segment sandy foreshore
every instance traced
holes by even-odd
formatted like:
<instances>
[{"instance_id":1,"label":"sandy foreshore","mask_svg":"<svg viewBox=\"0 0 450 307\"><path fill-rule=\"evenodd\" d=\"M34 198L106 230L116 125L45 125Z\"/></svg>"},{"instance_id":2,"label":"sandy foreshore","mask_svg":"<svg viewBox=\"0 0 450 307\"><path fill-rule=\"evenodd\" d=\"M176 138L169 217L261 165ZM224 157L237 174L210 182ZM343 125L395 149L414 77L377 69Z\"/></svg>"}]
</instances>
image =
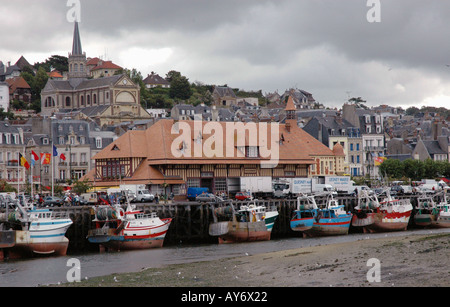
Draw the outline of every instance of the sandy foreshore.
<instances>
[{"instance_id":1,"label":"sandy foreshore","mask_svg":"<svg viewBox=\"0 0 450 307\"><path fill-rule=\"evenodd\" d=\"M380 286L389 287L450 287L450 234L445 234L415 235L406 235L402 237L390 237L379 239L372 239L322 246L311 247L212 261L173 265L161 268L148 268L136 273L116 274L84 280L80 283L65 284L61 286L96 287L215 287L374 287ZM368 280L368 276L376 279L377 259L379 263L379 282ZM376 259L374 263L368 263L369 259Z\"/></svg>"}]
</instances>

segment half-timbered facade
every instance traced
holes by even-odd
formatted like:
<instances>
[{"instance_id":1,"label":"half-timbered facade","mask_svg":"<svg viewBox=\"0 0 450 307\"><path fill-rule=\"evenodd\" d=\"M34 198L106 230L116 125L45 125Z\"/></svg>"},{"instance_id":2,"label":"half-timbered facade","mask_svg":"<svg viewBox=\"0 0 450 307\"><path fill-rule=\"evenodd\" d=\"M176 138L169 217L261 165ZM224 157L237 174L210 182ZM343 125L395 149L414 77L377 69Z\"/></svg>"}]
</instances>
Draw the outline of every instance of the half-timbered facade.
<instances>
[{"instance_id":1,"label":"half-timbered facade","mask_svg":"<svg viewBox=\"0 0 450 307\"><path fill-rule=\"evenodd\" d=\"M287 119L285 124L271 123L239 123L215 122L161 120L145 131L129 131L95 156L95 169L86 176L97 187L109 187L121 184L145 184L155 193L167 192L166 187L176 195L185 195L189 187L208 187L213 192L231 192L239 190L239 179L243 177L269 177L274 178L305 177L317 175L337 175L343 172L344 157L339 150L331 150L297 126L294 112L287 111ZM318 172L310 167L317 164Z\"/></svg>"}]
</instances>

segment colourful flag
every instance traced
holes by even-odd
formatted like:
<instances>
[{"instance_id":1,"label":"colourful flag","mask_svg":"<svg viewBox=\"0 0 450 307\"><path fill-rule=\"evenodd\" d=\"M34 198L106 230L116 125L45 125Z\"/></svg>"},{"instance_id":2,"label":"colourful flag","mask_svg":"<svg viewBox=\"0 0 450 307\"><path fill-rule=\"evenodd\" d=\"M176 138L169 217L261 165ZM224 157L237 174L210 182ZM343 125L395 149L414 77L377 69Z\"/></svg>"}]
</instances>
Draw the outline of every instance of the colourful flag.
<instances>
[{"instance_id":1,"label":"colourful flag","mask_svg":"<svg viewBox=\"0 0 450 307\"><path fill-rule=\"evenodd\" d=\"M30 165L26 159L24 158L26 157L21 156L23 155L19 153L19 162L21 166L26 168L27 170L30 169Z\"/></svg>"},{"instance_id":2,"label":"colourful flag","mask_svg":"<svg viewBox=\"0 0 450 307\"><path fill-rule=\"evenodd\" d=\"M58 156L58 152L57 149L55 145L53 145L53 156L56 157Z\"/></svg>"},{"instance_id":3,"label":"colourful flag","mask_svg":"<svg viewBox=\"0 0 450 307\"><path fill-rule=\"evenodd\" d=\"M60 155L60 159L64 161L66 161L66 157L63 153Z\"/></svg>"},{"instance_id":4,"label":"colourful flag","mask_svg":"<svg viewBox=\"0 0 450 307\"><path fill-rule=\"evenodd\" d=\"M36 163L36 161L39 161L39 157L33 150L31 153L31 161L32 167L34 167Z\"/></svg>"},{"instance_id":5,"label":"colourful flag","mask_svg":"<svg viewBox=\"0 0 450 307\"><path fill-rule=\"evenodd\" d=\"M51 162L51 154L47 153L43 153L39 154L41 155L41 164L44 165L49 165Z\"/></svg>"}]
</instances>

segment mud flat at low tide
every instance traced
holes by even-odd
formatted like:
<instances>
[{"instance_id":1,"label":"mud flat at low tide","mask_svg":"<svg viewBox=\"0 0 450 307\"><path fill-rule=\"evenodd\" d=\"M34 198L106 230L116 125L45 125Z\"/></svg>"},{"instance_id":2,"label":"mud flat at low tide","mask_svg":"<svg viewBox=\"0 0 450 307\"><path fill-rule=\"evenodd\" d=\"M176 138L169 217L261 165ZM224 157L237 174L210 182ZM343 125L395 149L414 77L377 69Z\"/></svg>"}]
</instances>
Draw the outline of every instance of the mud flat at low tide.
<instances>
[{"instance_id":1,"label":"mud flat at low tide","mask_svg":"<svg viewBox=\"0 0 450 307\"><path fill-rule=\"evenodd\" d=\"M138 273L115 274L108 276L93 278L77 283L62 285L67 286L98 287L103 286L158 287L350 287L450 287L450 262L449 258L450 234L406 235L402 237L389 237L377 239L363 239L359 241L322 246L308 247L290 250L203 262L171 265L161 268L144 268ZM379 266L374 265L378 261Z\"/></svg>"}]
</instances>

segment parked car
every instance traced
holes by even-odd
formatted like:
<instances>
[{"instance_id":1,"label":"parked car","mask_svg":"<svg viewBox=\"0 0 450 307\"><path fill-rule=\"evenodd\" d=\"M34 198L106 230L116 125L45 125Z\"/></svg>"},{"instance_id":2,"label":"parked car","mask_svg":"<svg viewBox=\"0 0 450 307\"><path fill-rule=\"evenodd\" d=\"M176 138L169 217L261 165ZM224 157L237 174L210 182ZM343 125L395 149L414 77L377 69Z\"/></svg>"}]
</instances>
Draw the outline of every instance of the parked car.
<instances>
[{"instance_id":1,"label":"parked car","mask_svg":"<svg viewBox=\"0 0 450 307\"><path fill-rule=\"evenodd\" d=\"M202 193L196 197L196 201L201 202L220 202L224 200L222 198L215 195L211 193Z\"/></svg>"},{"instance_id":2,"label":"parked car","mask_svg":"<svg viewBox=\"0 0 450 307\"><path fill-rule=\"evenodd\" d=\"M235 196L235 199L238 200L242 201L249 200L253 200L253 198L250 192L237 192Z\"/></svg>"},{"instance_id":3,"label":"parked car","mask_svg":"<svg viewBox=\"0 0 450 307\"><path fill-rule=\"evenodd\" d=\"M209 192L209 188L189 187L187 193L187 197L189 201L193 201L196 200L196 197L204 193L208 193Z\"/></svg>"},{"instance_id":4,"label":"parked car","mask_svg":"<svg viewBox=\"0 0 450 307\"><path fill-rule=\"evenodd\" d=\"M405 193L403 187L399 185L395 185L390 188L391 195L403 195Z\"/></svg>"},{"instance_id":5,"label":"parked car","mask_svg":"<svg viewBox=\"0 0 450 307\"><path fill-rule=\"evenodd\" d=\"M64 200L58 197L56 197L48 196L44 198L44 206L51 206L49 207L58 206L63 206L64 204Z\"/></svg>"}]
</instances>

